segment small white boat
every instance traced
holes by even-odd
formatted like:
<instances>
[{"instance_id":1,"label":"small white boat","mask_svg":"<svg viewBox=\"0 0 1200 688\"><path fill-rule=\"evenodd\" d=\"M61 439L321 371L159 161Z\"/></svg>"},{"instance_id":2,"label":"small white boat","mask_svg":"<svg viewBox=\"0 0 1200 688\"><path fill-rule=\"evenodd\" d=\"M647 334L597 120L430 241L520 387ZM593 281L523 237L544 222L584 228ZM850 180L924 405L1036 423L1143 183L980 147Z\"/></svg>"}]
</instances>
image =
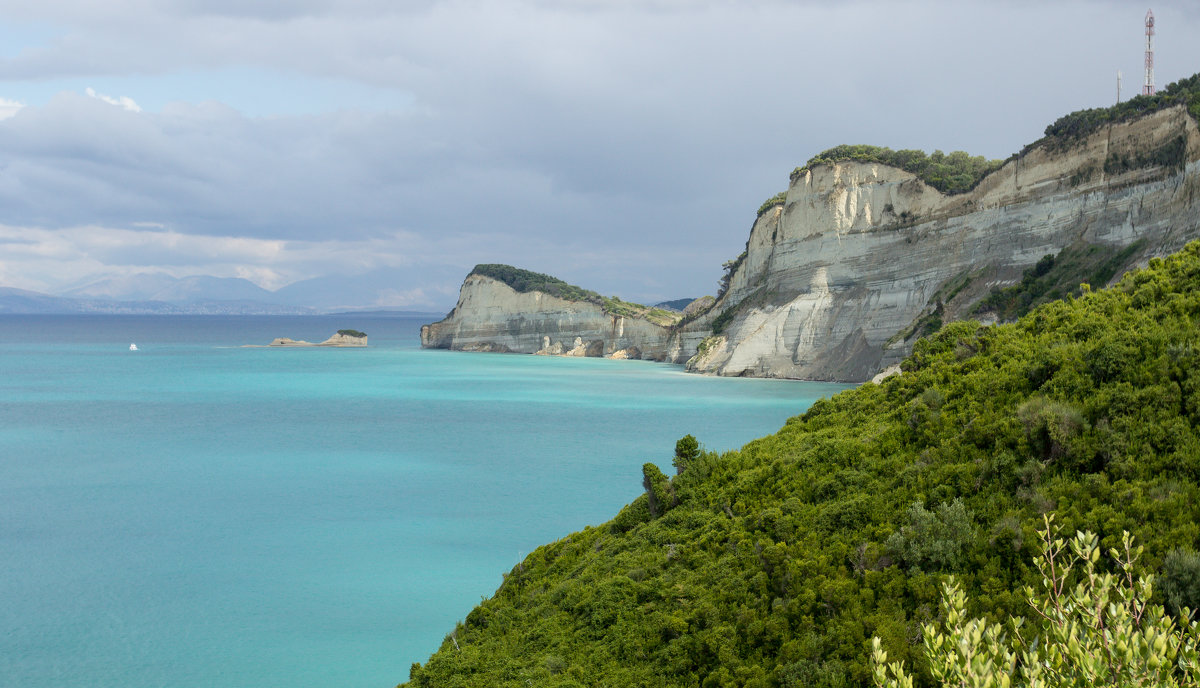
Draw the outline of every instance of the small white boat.
<instances>
[{"instance_id":1,"label":"small white boat","mask_svg":"<svg viewBox=\"0 0 1200 688\"><path fill-rule=\"evenodd\" d=\"M138 349L137 345L135 343L131 343L129 346L129 350L132 351L137 351Z\"/></svg>"}]
</instances>

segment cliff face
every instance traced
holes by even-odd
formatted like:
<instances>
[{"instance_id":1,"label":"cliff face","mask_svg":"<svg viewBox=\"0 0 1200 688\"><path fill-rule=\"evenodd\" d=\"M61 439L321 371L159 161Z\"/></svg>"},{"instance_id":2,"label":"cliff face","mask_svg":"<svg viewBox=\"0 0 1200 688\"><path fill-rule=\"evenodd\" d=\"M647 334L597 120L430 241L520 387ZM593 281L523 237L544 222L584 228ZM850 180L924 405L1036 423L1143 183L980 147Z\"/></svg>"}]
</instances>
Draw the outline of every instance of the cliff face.
<instances>
[{"instance_id":1,"label":"cliff face","mask_svg":"<svg viewBox=\"0 0 1200 688\"><path fill-rule=\"evenodd\" d=\"M1066 145L1050 141L1037 144L986 177L970 192L946 196L911 173L883 164L855 162L816 165L793 174L784 202L758 217L751 230L745 255L719 302L673 329L641 318L613 315L592 301L566 299L473 272L463 285L458 304L445 320L422 327L422 346L473 351L504 351L560 355L637 357L685 363L691 371L730 376L757 376L862 382L902 360L927 324L974 316L970 309L993 289L1018 283L1024 270L1070 246L1132 247L1120 270L1175 251L1200 234L1200 130L1184 107L1173 107L1132 120L1105 125L1086 138ZM547 276L500 266L503 274L564 284Z\"/></svg>"},{"instance_id":2,"label":"cliff face","mask_svg":"<svg viewBox=\"0 0 1200 688\"><path fill-rule=\"evenodd\" d=\"M706 373L853 381L865 380L910 352L914 321L933 314L947 320L958 318L993 287L1012 284L1040 258L1077 242L1121 246L1145 239L1133 263L1173 252L1200 234L1200 132L1184 108L1176 107L1131 121L1109 125L1064 151L1040 144L986 177L972 192L946 196L907 172L880 164L849 162L819 166L793 176L784 204L762 215L752 227L745 258L730 281L730 288L706 318L676 335L668 352L679 361L700 349L688 369ZM702 327L727 310L728 323L721 336L699 343ZM1183 153L1167 166L1147 163L1147 153L1180 149Z\"/></svg>"},{"instance_id":3,"label":"cliff face","mask_svg":"<svg viewBox=\"0 0 1200 688\"><path fill-rule=\"evenodd\" d=\"M640 318L612 315L592 302L567 300L538 291L519 292L502 282L484 275L472 274L463 283L457 305L443 321L421 327L422 347L472 351L486 351L585 356L610 356L622 351L625 358L638 357L661 359L665 358L671 333L670 329Z\"/></svg>"}]
</instances>

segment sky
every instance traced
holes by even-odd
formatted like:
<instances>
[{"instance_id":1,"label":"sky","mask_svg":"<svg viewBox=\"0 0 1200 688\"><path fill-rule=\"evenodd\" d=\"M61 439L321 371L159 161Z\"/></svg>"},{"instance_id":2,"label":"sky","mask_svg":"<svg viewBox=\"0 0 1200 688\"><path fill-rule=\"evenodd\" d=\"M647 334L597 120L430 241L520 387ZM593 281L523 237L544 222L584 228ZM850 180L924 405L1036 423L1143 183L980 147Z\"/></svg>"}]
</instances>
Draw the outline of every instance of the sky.
<instances>
[{"instance_id":1,"label":"sky","mask_svg":"<svg viewBox=\"0 0 1200 688\"><path fill-rule=\"evenodd\" d=\"M448 0L0 0L0 285L60 294L97 280L139 275L238 277L270 290L309 283L353 306L445 311L454 304L461 280L475 263L500 262L551 274L596 291L644 303L715 293L722 262L740 254L759 203L786 187L790 170L837 143L860 143L1005 157L1040 137L1045 126L1069 111L1114 103L1117 69L1123 72L1126 97L1141 90L1146 5L1113 1L956 1ZM1157 86L1200 72L1200 4L1193 0L1155 1Z\"/></svg>"}]
</instances>

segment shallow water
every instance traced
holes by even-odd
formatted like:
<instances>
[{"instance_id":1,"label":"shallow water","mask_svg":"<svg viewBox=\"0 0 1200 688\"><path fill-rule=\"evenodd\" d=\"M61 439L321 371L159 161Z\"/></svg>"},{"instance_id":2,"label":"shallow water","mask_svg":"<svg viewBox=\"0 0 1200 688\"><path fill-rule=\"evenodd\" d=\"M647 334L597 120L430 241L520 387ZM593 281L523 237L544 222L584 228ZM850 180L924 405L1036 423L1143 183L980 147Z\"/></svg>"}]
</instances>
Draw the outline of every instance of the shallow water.
<instances>
[{"instance_id":1,"label":"shallow water","mask_svg":"<svg viewBox=\"0 0 1200 688\"><path fill-rule=\"evenodd\" d=\"M417 348L418 320L350 317L0 316L0 600L0 685L36 688L81 683L97 687L384 687L406 680L410 663L424 660L481 597L489 596L522 554L588 524L604 522L641 491L640 465L653 460L668 470L675 439L692 432L710 449L730 449L779 428L784 420L845 385L698 377L666 364L428 351ZM372 347L365 349L241 349L280 336L318 341L347 326L368 332Z\"/></svg>"}]
</instances>

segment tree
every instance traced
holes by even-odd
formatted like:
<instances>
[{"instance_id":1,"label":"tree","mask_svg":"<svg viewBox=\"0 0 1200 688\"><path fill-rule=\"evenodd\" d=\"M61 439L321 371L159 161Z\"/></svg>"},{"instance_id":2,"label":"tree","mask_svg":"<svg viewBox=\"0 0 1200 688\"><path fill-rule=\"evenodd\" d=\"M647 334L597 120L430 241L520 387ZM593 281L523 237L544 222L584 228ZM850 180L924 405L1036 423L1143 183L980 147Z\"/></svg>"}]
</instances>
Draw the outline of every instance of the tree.
<instances>
[{"instance_id":1,"label":"tree","mask_svg":"<svg viewBox=\"0 0 1200 688\"><path fill-rule=\"evenodd\" d=\"M657 518L675 505L674 494L668 479L654 463L644 463L643 468L643 485L648 499L651 518Z\"/></svg>"},{"instance_id":2,"label":"tree","mask_svg":"<svg viewBox=\"0 0 1200 688\"><path fill-rule=\"evenodd\" d=\"M676 441L673 464L676 469L677 475L681 474L699 458L700 454L700 450L699 443L693 435L689 434Z\"/></svg>"},{"instance_id":3,"label":"tree","mask_svg":"<svg viewBox=\"0 0 1200 688\"><path fill-rule=\"evenodd\" d=\"M1071 686L1200 686L1200 665L1197 660L1198 625L1183 618L1178 624L1159 606L1149 604L1154 577L1134 577L1133 568L1143 548L1133 547L1131 535L1123 533L1121 550L1109 550L1118 573L1102 573L1096 568L1101 556L1096 534L1079 531L1069 544L1058 538L1051 517L1044 517L1043 552L1033 562L1041 574L1044 589L1039 597L1030 586L1023 591L1041 626L1041 634L1029 637L1022 618L1012 620L1011 639L996 623L965 617L966 597L953 577L943 585L943 623L924 625L925 653L934 682L941 686L1057 688ZM880 638L873 638L872 668L876 687L912 688L914 678L905 672L902 661L889 664ZM1078 578L1072 587L1067 581Z\"/></svg>"}]
</instances>

